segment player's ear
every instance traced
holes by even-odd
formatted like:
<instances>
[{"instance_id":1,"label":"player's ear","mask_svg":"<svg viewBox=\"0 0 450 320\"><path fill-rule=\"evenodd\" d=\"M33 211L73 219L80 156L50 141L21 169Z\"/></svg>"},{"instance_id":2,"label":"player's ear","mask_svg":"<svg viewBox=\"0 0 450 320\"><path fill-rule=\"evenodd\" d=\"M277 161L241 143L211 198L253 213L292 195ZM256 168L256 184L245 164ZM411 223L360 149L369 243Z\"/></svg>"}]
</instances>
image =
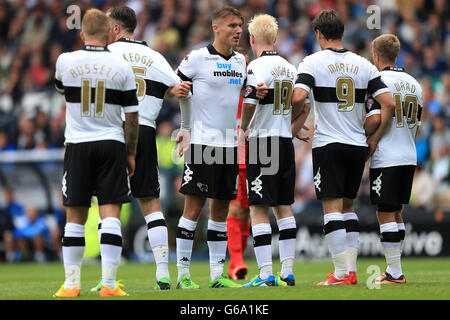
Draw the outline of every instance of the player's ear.
<instances>
[{"instance_id":1,"label":"player's ear","mask_svg":"<svg viewBox=\"0 0 450 320\"><path fill-rule=\"evenodd\" d=\"M84 41L85 43L85 36L82 30L80 33L80 37L83 43Z\"/></svg>"},{"instance_id":2,"label":"player's ear","mask_svg":"<svg viewBox=\"0 0 450 320\"><path fill-rule=\"evenodd\" d=\"M218 28L218 24L217 23L213 23L212 26L213 31L216 32L217 32Z\"/></svg>"}]
</instances>

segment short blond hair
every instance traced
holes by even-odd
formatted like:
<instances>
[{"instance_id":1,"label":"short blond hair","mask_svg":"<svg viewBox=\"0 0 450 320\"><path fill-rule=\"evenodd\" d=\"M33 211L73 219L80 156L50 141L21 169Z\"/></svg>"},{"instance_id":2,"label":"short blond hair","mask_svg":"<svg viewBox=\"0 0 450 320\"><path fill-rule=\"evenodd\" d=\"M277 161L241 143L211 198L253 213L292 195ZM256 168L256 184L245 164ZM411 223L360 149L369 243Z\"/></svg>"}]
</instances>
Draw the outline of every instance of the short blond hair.
<instances>
[{"instance_id":1,"label":"short blond hair","mask_svg":"<svg viewBox=\"0 0 450 320\"><path fill-rule=\"evenodd\" d=\"M271 45L275 42L278 30L278 24L276 20L273 16L266 14L262 14L254 16L249 22L248 27L249 33L253 35L257 42L266 44Z\"/></svg>"},{"instance_id":2,"label":"short blond hair","mask_svg":"<svg viewBox=\"0 0 450 320\"><path fill-rule=\"evenodd\" d=\"M104 12L94 8L87 10L82 20L82 31L85 35L85 36L89 38L102 39L107 33L111 28L111 21Z\"/></svg>"},{"instance_id":3,"label":"short blond hair","mask_svg":"<svg viewBox=\"0 0 450 320\"><path fill-rule=\"evenodd\" d=\"M401 45L398 37L393 34L384 34L379 36L372 41L372 50L374 54L378 54L383 62L395 62L399 54Z\"/></svg>"}]
</instances>

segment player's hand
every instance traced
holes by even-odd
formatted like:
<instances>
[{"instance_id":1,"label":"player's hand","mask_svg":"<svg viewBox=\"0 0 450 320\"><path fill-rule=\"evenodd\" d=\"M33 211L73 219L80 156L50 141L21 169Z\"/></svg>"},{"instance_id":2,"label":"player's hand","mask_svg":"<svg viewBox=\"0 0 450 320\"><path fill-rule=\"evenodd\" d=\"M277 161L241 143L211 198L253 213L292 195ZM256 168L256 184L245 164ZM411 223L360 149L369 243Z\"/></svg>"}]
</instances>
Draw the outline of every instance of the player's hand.
<instances>
[{"instance_id":1,"label":"player's hand","mask_svg":"<svg viewBox=\"0 0 450 320\"><path fill-rule=\"evenodd\" d=\"M247 128L245 131L240 128L239 127L238 136L238 140L240 145L245 146L246 139L250 131L251 130Z\"/></svg>"},{"instance_id":2,"label":"player's hand","mask_svg":"<svg viewBox=\"0 0 450 320\"><path fill-rule=\"evenodd\" d=\"M127 159L128 163L128 177L130 177L130 178L134 175L135 169L135 156L133 155L128 155Z\"/></svg>"},{"instance_id":3,"label":"player's hand","mask_svg":"<svg viewBox=\"0 0 450 320\"><path fill-rule=\"evenodd\" d=\"M184 81L179 84L171 88L170 93L174 96L178 98L186 98L188 95L191 88L192 83L188 81Z\"/></svg>"},{"instance_id":4,"label":"player's hand","mask_svg":"<svg viewBox=\"0 0 450 320\"><path fill-rule=\"evenodd\" d=\"M295 137L305 142L309 142L311 138L310 136L306 136L302 135L302 134L301 130L300 130ZM302 128L303 129L307 131L309 131L309 127L308 127L305 125L303 125Z\"/></svg>"},{"instance_id":5,"label":"player's hand","mask_svg":"<svg viewBox=\"0 0 450 320\"><path fill-rule=\"evenodd\" d=\"M177 153L179 157L184 156L182 155L186 152L190 145L190 131L188 130L180 129L177 134L175 148L178 148L178 153Z\"/></svg>"},{"instance_id":6,"label":"player's hand","mask_svg":"<svg viewBox=\"0 0 450 320\"><path fill-rule=\"evenodd\" d=\"M262 82L261 82L257 84L256 91L256 95L257 99L264 99L268 92L268 87Z\"/></svg>"},{"instance_id":7,"label":"player's hand","mask_svg":"<svg viewBox=\"0 0 450 320\"><path fill-rule=\"evenodd\" d=\"M366 143L367 143L369 148L368 150L368 154L366 160L367 160L372 156L375 151L376 150L379 139L377 139L374 135L367 137Z\"/></svg>"}]
</instances>

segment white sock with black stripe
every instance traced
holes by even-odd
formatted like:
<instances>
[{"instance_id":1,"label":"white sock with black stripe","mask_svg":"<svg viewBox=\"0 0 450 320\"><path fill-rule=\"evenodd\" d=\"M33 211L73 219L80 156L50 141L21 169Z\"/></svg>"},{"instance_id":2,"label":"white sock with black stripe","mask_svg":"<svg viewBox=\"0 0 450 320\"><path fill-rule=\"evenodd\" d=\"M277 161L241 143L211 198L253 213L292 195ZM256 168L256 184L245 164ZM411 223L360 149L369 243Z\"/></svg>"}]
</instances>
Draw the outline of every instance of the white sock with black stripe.
<instances>
[{"instance_id":1,"label":"white sock with black stripe","mask_svg":"<svg viewBox=\"0 0 450 320\"><path fill-rule=\"evenodd\" d=\"M112 289L116 288L116 275L120 262L122 251L122 242L121 223L118 218L109 217L102 219L100 246L102 269L102 279L103 285L105 285Z\"/></svg>"},{"instance_id":2,"label":"white sock with black stripe","mask_svg":"<svg viewBox=\"0 0 450 320\"><path fill-rule=\"evenodd\" d=\"M328 213L324 215L324 227L325 241L327 245L332 258L335 269L335 278L342 279L347 273L347 258L346 251L347 247L346 240L346 231L343 219L343 215L337 211L333 213Z\"/></svg>"},{"instance_id":3,"label":"white sock with black stripe","mask_svg":"<svg viewBox=\"0 0 450 320\"><path fill-rule=\"evenodd\" d=\"M252 232L254 247L255 254L260 272L260 278L263 280L273 275L272 266L272 249L271 244L272 232L270 224L266 223L260 223L252 226Z\"/></svg>"},{"instance_id":4,"label":"white sock with black stripe","mask_svg":"<svg viewBox=\"0 0 450 320\"><path fill-rule=\"evenodd\" d=\"M296 223L295 219L292 215L291 217L284 218L277 221L278 226L280 234L279 237L279 249L280 261L282 265L280 275L283 278L285 278L293 273L293 266L295 257L296 235Z\"/></svg>"},{"instance_id":5,"label":"white sock with black stripe","mask_svg":"<svg viewBox=\"0 0 450 320\"><path fill-rule=\"evenodd\" d=\"M65 273L65 280L64 287L68 289L74 286L80 287L80 275L83 257L85 249L85 226L80 224L72 223L66 223L64 230L64 235L62 241L62 251Z\"/></svg>"},{"instance_id":6,"label":"white sock with black stripe","mask_svg":"<svg viewBox=\"0 0 450 320\"><path fill-rule=\"evenodd\" d=\"M182 216L179 221L177 230L176 243L177 262L178 276L178 282L185 274L190 276L189 269L191 260L195 231L198 222L187 219Z\"/></svg>"},{"instance_id":7,"label":"white sock with black stripe","mask_svg":"<svg viewBox=\"0 0 450 320\"><path fill-rule=\"evenodd\" d=\"M359 223L358 216L353 212L347 212L343 214L343 218L346 230L347 256L347 264L348 272L357 272L357 259L359 244Z\"/></svg>"},{"instance_id":8,"label":"white sock with black stripe","mask_svg":"<svg viewBox=\"0 0 450 320\"><path fill-rule=\"evenodd\" d=\"M403 274L401 266L401 253L400 234L398 228L397 222L388 222L390 223L381 224L380 227L381 242L386 261L388 265L386 270L389 274L395 278L399 277Z\"/></svg>"},{"instance_id":9,"label":"white sock with black stripe","mask_svg":"<svg viewBox=\"0 0 450 320\"><path fill-rule=\"evenodd\" d=\"M156 265L156 280L158 281L162 278L166 278L170 280L170 277L168 267L168 258L169 254L168 243L168 232L164 216L162 212L154 212L144 216L147 226L147 232L150 245L152 250Z\"/></svg>"},{"instance_id":10,"label":"white sock with black stripe","mask_svg":"<svg viewBox=\"0 0 450 320\"><path fill-rule=\"evenodd\" d=\"M219 222L209 219L208 222L207 238L207 242L209 250L210 270L210 275L212 282L218 278L222 275L226 257L227 245L227 222Z\"/></svg>"}]
</instances>

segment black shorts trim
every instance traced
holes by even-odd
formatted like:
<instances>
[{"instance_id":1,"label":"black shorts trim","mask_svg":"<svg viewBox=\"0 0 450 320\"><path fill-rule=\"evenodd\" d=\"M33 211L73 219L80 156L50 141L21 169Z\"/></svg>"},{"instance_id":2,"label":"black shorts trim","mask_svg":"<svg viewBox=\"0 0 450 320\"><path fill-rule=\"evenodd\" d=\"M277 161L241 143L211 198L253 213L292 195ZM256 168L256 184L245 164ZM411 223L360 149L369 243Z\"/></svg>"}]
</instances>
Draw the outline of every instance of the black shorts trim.
<instances>
[{"instance_id":1,"label":"black shorts trim","mask_svg":"<svg viewBox=\"0 0 450 320\"><path fill-rule=\"evenodd\" d=\"M312 149L314 183L317 199L330 198L344 198L355 199L357 195L360 185L365 166L368 149L368 147L351 145L339 143L331 143L321 147Z\"/></svg>"}]
</instances>

